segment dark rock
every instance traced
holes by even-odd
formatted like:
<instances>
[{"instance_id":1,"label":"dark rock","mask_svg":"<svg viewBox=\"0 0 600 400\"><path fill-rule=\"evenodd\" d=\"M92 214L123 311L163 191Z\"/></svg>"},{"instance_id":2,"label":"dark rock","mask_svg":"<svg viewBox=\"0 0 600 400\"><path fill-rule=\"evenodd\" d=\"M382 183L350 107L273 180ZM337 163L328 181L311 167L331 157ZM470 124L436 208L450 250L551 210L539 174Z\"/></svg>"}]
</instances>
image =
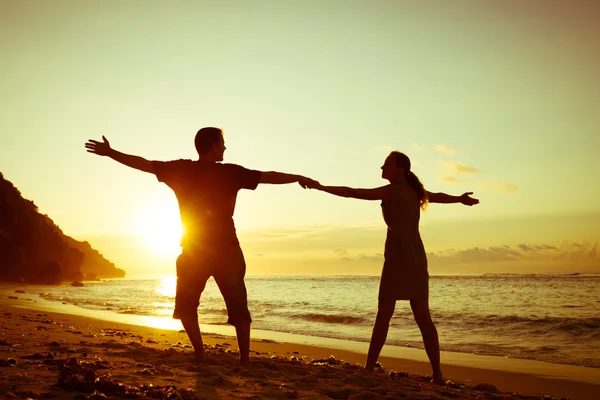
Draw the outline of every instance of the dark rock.
<instances>
[{"instance_id":1,"label":"dark rock","mask_svg":"<svg viewBox=\"0 0 600 400\"><path fill-rule=\"evenodd\" d=\"M475 390L488 392L493 393L495 393L499 391L494 385L482 383L482 384L475 385L473 388Z\"/></svg>"}]
</instances>

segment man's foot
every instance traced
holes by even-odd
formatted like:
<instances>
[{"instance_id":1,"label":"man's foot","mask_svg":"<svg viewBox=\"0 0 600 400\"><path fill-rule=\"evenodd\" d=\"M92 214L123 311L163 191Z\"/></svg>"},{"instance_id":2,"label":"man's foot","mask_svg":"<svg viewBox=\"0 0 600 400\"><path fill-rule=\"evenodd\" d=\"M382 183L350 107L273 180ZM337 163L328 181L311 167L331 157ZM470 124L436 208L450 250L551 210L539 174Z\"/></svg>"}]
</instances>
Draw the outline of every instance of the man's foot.
<instances>
[{"instance_id":1,"label":"man's foot","mask_svg":"<svg viewBox=\"0 0 600 400\"><path fill-rule=\"evenodd\" d=\"M445 384L445 380L441 374L439 375L434 375L432 378L431 382L436 385L439 385L444 386Z\"/></svg>"}]
</instances>

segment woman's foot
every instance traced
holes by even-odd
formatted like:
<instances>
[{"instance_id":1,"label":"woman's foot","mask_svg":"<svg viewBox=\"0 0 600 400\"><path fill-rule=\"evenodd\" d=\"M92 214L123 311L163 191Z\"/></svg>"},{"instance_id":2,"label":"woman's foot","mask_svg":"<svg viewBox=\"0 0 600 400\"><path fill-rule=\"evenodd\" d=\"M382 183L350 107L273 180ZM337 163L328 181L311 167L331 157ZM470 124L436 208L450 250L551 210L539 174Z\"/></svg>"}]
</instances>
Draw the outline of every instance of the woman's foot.
<instances>
[{"instance_id":1,"label":"woman's foot","mask_svg":"<svg viewBox=\"0 0 600 400\"><path fill-rule=\"evenodd\" d=\"M204 364L208 363L208 361L204 352L205 351L201 351L199 352L195 352L193 361L197 364Z\"/></svg>"},{"instance_id":2,"label":"woman's foot","mask_svg":"<svg viewBox=\"0 0 600 400\"><path fill-rule=\"evenodd\" d=\"M439 374L434 374L432 378L431 382L436 385L445 385L445 380L442 374L441 373Z\"/></svg>"}]
</instances>

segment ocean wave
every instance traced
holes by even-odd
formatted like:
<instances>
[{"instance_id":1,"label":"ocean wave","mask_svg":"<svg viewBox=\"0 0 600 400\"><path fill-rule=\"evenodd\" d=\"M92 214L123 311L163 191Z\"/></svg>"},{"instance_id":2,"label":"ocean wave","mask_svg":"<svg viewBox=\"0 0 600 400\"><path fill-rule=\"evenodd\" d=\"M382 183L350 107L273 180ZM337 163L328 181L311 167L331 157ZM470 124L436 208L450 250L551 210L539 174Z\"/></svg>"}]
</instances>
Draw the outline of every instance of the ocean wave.
<instances>
[{"instance_id":1,"label":"ocean wave","mask_svg":"<svg viewBox=\"0 0 600 400\"><path fill-rule=\"evenodd\" d=\"M39 296L47 300L64 302L70 304L81 306L83 307L87 306L104 307L116 307L116 305L110 302L102 301L98 300L84 299L75 299L67 297L54 295L47 292L43 293Z\"/></svg>"},{"instance_id":2,"label":"ocean wave","mask_svg":"<svg viewBox=\"0 0 600 400\"><path fill-rule=\"evenodd\" d=\"M312 322L318 322L336 324L346 324L359 325L364 324L367 322L365 318L355 316L341 315L330 314L310 313L302 313L300 314L295 314L287 315L288 318L300 319Z\"/></svg>"},{"instance_id":3,"label":"ocean wave","mask_svg":"<svg viewBox=\"0 0 600 400\"><path fill-rule=\"evenodd\" d=\"M519 332L528 331L532 333L540 334L558 331L577 337L581 336L600 337L600 318L574 318L542 317L538 318L513 315L477 315L462 313L436 313L435 319L441 323L456 323L464 325L466 328L479 327L485 327L485 328L497 326L505 327L508 325L519 325L523 329Z\"/></svg>"}]
</instances>

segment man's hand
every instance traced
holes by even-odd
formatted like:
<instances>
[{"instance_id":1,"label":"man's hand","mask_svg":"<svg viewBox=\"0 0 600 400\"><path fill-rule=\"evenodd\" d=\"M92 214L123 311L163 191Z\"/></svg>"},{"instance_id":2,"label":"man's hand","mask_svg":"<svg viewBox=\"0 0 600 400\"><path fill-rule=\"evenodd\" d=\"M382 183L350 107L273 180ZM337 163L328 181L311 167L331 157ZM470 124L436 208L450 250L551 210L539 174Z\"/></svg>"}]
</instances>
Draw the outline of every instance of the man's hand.
<instances>
[{"instance_id":1,"label":"man's hand","mask_svg":"<svg viewBox=\"0 0 600 400\"><path fill-rule=\"evenodd\" d=\"M102 156L107 156L111 150L110 142L103 135L102 137L103 142L98 141L89 139L85 144L87 152L93 153Z\"/></svg>"},{"instance_id":2,"label":"man's hand","mask_svg":"<svg viewBox=\"0 0 600 400\"><path fill-rule=\"evenodd\" d=\"M301 177L298 181L299 185L303 188L305 189L307 188L312 189L317 188L321 186L320 183L312 179L305 177Z\"/></svg>"},{"instance_id":3,"label":"man's hand","mask_svg":"<svg viewBox=\"0 0 600 400\"><path fill-rule=\"evenodd\" d=\"M470 206L474 205L479 204L479 200L471 197L469 196L473 194L473 192L465 192L467 193L463 193L460 197L460 202L464 205Z\"/></svg>"}]
</instances>

